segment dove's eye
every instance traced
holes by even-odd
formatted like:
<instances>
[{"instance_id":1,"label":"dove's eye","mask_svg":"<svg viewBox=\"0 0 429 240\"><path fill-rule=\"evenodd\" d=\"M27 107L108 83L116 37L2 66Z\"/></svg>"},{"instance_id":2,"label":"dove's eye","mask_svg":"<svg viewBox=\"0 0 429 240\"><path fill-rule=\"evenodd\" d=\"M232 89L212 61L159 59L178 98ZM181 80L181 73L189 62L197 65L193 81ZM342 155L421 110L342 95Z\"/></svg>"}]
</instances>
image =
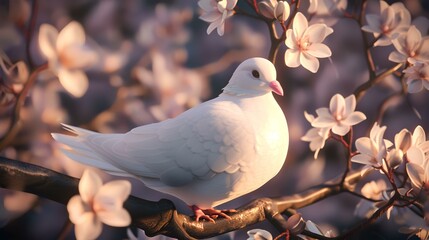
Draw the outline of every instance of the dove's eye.
<instances>
[{"instance_id":1,"label":"dove's eye","mask_svg":"<svg viewBox=\"0 0 429 240\"><path fill-rule=\"evenodd\" d=\"M260 75L258 71L257 70L253 70L252 73L253 77L258 78L260 77Z\"/></svg>"}]
</instances>

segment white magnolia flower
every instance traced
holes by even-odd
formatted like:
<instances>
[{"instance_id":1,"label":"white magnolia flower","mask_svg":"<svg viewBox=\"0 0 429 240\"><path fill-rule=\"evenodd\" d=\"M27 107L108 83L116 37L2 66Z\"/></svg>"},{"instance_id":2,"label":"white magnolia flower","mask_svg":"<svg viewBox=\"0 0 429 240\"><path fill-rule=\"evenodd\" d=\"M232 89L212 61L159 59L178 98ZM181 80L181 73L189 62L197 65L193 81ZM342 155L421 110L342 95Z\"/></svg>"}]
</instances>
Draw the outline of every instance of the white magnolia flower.
<instances>
[{"instance_id":1,"label":"white magnolia flower","mask_svg":"<svg viewBox=\"0 0 429 240\"><path fill-rule=\"evenodd\" d=\"M340 12L341 12L347 8L347 0L310 0L309 8L308 9L308 13L316 15L329 15L336 14Z\"/></svg>"},{"instance_id":2,"label":"white magnolia flower","mask_svg":"<svg viewBox=\"0 0 429 240\"><path fill-rule=\"evenodd\" d=\"M207 30L207 34L210 34L217 27L217 32L221 37L224 33L224 28L225 20L230 17L234 14L234 10L233 10L236 5L238 0L201 0L197 3L203 11L200 17L200 19L210 23L210 24Z\"/></svg>"},{"instance_id":3,"label":"white magnolia flower","mask_svg":"<svg viewBox=\"0 0 429 240\"><path fill-rule=\"evenodd\" d=\"M331 129L333 133L342 136L346 135L350 130L351 126L355 125L361 122L366 119L366 115L361 112L355 111L356 105L356 99L354 95L351 95L344 99L343 95L337 94L331 98L329 108L321 108L317 110L318 116L312 123L312 126L318 128L327 128Z\"/></svg>"},{"instance_id":4,"label":"white magnolia flower","mask_svg":"<svg viewBox=\"0 0 429 240\"><path fill-rule=\"evenodd\" d=\"M376 122L370 132L370 137L361 137L355 141L356 147L359 154L352 157L351 161L357 163L366 165L363 170L367 170L372 167L377 168L385 167L384 160L387 154L387 149L393 145L390 141L383 139L384 133L386 129L386 126L380 127Z\"/></svg>"},{"instance_id":5,"label":"white magnolia flower","mask_svg":"<svg viewBox=\"0 0 429 240\"><path fill-rule=\"evenodd\" d=\"M389 55L389 60L393 62L402 63L408 62L413 64L418 61L425 62L429 61L429 36L422 37L421 33L413 24L406 33L402 33L396 38L392 40L392 42L396 50Z\"/></svg>"},{"instance_id":6,"label":"white magnolia flower","mask_svg":"<svg viewBox=\"0 0 429 240\"><path fill-rule=\"evenodd\" d=\"M315 152L314 155L314 159L317 159L319 151L324 147L325 143L329 136L330 130L330 128L312 128L300 139L303 141L310 142L309 146L311 150ZM307 113L307 112L303 112L307 120L311 124L314 120L315 119L313 115Z\"/></svg>"},{"instance_id":7,"label":"white magnolia flower","mask_svg":"<svg viewBox=\"0 0 429 240\"><path fill-rule=\"evenodd\" d=\"M293 21L293 29L288 29L286 32L286 38L285 43L288 48L285 54L285 62L288 67L297 67L301 65L305 68L314 73L319 69L319 62L318 58L325 58L330 57L332 53L328 46L322 43L326 37L332 33L333 29L324 24L314 24L308 27L308 21L302 13L298 12Z\"/></svg>"},{"instance_id":8,"label":"white magnolia flower","mask_svg":"<svg viewBox=\"0 0 429 240\"><path fill-rule=\"evenodd\" d=\"M248 240L271 240L273 239L272 235L268 231L261 229L253 229L247 232L249 238L246 239Z\"/></svg>"},{"instance_id":9,"label":"white magnolia flower","mask_svg":"<svg viewBox=\"0 0 429 240\"><path fill-rule=\"evenodd\" d=\"M123 203L128 197L131 191L131 185L128 181L122 180L111 181L103 185L101 179L97 174L90 170L85 170L79 184L79 191L80 195L73 196L69 201L67 205L67 209L69 213L70 220L75 226L75 234L77 239L96 239L100 234L102 230L102 223L116 227L123 227L128 226L131 222L131 218L128 212L123 207Z\"/></svg>"},{"instance_id":10,"label":"white magnolia flower","mask_svg":"<svg viewBox=\"0 0 429 240\"><path fill-rule=\"evenodd\" d=\"M381 200L382 198L382 193L387 189L387 185L385 181L381 179L376 182L377 181L372 181L367 183L362 187L361 191L362 195L368 198L376 200Z\"/></svg>"},{"instance_id":11,"label":"white magnolia flower","mask_svg":"<svg viewBox=\"0 0 429 240\"><path fill-rule=\"evenodd\" d=\"M285 1L271 0L265 0L258 3L259 7L259 9L262 15L270 19L276 19L283 22L287 20L290 14L290 8L289 3Z\"/></svg>"},{"instance_id":12,"label":"white magnolia flower","mask_svg":"<svg viewBox=\"0 0 429 240\"><path fill-rule=\"evenodd\" d=\"M367 25L363 26L362 29L364 31L373 33L375 38L379 38L374 44L374 46L386 46L391 44L393 39L399 35L399 33L406 32L410 26L411 22L411 16L409 12L403 4L404 3L395 3L390 6L384 1L380 1L380 12L377 14L367 14L366 17Z\"/></svg>"},{"instance_id":13,"label":"white magnolia flower","mask_svg":"<svg viewBox=\"0 0 429 240\"><path fill-rule=\"evenodd\" d=\"M78 22L72 21L59 32L56 28L48 24L42 24L39 33L39 43L40 49L43 54L48 60L49 68L58 78L63 87L71 94L76 97L82 97L87 90L88 86L88 79L83 69L94 65L98 58L95 52L88 48L85 44L85 34L82 26Z\"/></svg>"},{"instance_id":14,"label":"white magnolia flower","mask_svg":"<svg viewBox=\"0 0 429 240\"><path fill-rule=\"evenodd\" d=\"M419 189L424 188L425 190L429 190L429 141L426 140L426 135L424 130L421 126L417 126L414 131L412 137L412 143L406 154L408 162L406 168L408 174L413 185Z\"/></svg>"},{"instance_id":15,"label":"white magnolia flower","mask_svg":"<svg viewBox=\"0 0 429 240\"><path fill-rule=\"evenodd\" d=\"M420 91L424 88L428 90L429 90L429 63L427 62L416 62L411 66L402 71L405 73L405 78L407 79L407 83L408 87L407 89L409 93L416 93Z\"/></svg>"}]
</instances>

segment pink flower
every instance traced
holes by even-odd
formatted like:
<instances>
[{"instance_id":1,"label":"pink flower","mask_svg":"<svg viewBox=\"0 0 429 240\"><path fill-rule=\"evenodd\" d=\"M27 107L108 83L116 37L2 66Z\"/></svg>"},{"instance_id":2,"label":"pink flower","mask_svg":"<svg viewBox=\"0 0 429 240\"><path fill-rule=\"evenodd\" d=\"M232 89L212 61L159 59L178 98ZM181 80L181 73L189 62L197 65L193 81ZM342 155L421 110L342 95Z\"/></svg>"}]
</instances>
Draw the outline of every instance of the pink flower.
<instances>
[{"instance_id":1,"label":"pink flower","mask_svg":"<svg viewBox=\"0 0 429 240\"><path fill-rule=\"evenodd\" d=\"M207 34L210 34L217 27L217 33L222 37L224 33L224 28L225 20L230 17L234 14L234 8L238 0L199 0L198 5L202 8L203 12L199 18L210 23L210 24L207 30Z\"/></svg>"},{"instance_id":2,"label":"pink flower","mask_svg":"<svg viewBox=\"0 0 429 240\"><path fill-rule=\"evenodd\" d=\"M413 63L420 61L425 62L429 61L429 37L423 37L418 29L413 25L412 25L406 33L402 33L396 38L392 40L392 42L396 50L389 55L389 60L393 62L402 63L408 62Z\"/></svg>"},{"instance_id":3,"label":"pink flower","mask_svg":"<svg viewBox=\"0 0 429 240\"><path fill-rule=\"evenodd\" d=\"M265 0L258 3L261 14L270 19L276 19L283 22L287 20L290 14L290 8L289 3L285 1L269 0Z\"/></svg>"},{"instance_id":4,"label":"pink flower","mask_svg":"<svg viewBox=\"0 0 429 240\"><path fill-rule=\"evenodd\" d=\"M39 33L39 43L40 49L43 54L48 60L49 68L58 78L62 86L71 94L76 97L80 97L84 95L88 87L88 79L83 69L94 65L98 59L98 57L94 51L88 48L85 44L86 37L82 26L77 22L72 21L59 32L52 25L46 24L42 24Z\"/></svg>"},{"instance_id":5,"label":"pink flower","mask_svg":"<svg viewBox=\"0 0 429 240\"><path fill-rule=\"evenodd\" d=\"M346 98L339 94L335 94L331 99L329 108L321 108L317 110L318 116L312 123L312 126L318 128L327 128L331 129L333 133L342 136L346 135L350 130L351 126L355 125L361 122L366 119L366 115L361 112L355 111L356 105L356 99L354 95L351 95Z\"/></svg>"},{"instance_id":6,"label":"pink flower","mask_svg":"<svg viewBox=\"0 0 429 240\"><path fill-rule=\"evenodd\" d=\"M366 17L367 25L363 26L362 29L364 31L373 33L375 38L379 38L374 44L374 46L386 46L391 44L393 39L401 33L406 32L409 27L411 23L411 16L409 12L402 3L395 3L390 6L384 1L380 1L380 13L376 14L367 14Z\"/></svg>"},{"instance_id":7,"label":"pink flower","mask_svg":"<svg viewBox=\"0 0 429 240\"><path fill-rule=\"evenodd\" d=\"M407 83L408 87L407 89L409 93L416 93L420 91L424 88L428 90L429 90L429 63L427 62L415 62L413 65L407 68L403 71L405 74L405 78L407 79Z\"/></svg>"},{"instance_id":8,"label":"pink flower","mask_svg":"<svg viewBox=\"0 0 429 240\"><path fill-rule=\"evenodd\" d=\"M312 128L300 139L303 141L310 142L309 146L311 150L315 152L314 155L314 159L317 159L319 151L324 147L325 143L329 136L330 128ZM311 125L314 121L314 116L305 112L304 113L307 120Z\"/></svg>"},{"instance_id":9,"label":"pink flower","mask_svg":"<svg viewBox=\"0 0 429 240\"><path fill-rule=\"evenodd\" d=\"M122 180L111 181L104 185L103 185L100 177L92 171L86 169L79 183L79 191L80 195L73 196L69 201L67 205L67 209L69 213L70 220L75 226L75 234L77 239L94 239L98 237L102 230L102 223L116 227L123 227L128 226L131 222L131 218L128 212L123 207L123 203L128 197L131 191L131 185L128 181Z\"/></svg>"},{"instance_id":10,"label":"pink flower","mask_svg":"<svg viewBox=\"0 0 429 240\"><path fill-rule=\"evenodd\" d=\"M293 29L288 29L286 32L286 38L285 43L288 48L285 54L285 62L288 67L297 67L301 65L305 68L314 73L318 71L319 65L318 58L325 58L330 57L332 53L328 46L322 43L326 37L332 33L333 29L323 24L314 24L308 27L308 21L302 13L298 12L293 21Z\"/></svg>"}]
</instances>

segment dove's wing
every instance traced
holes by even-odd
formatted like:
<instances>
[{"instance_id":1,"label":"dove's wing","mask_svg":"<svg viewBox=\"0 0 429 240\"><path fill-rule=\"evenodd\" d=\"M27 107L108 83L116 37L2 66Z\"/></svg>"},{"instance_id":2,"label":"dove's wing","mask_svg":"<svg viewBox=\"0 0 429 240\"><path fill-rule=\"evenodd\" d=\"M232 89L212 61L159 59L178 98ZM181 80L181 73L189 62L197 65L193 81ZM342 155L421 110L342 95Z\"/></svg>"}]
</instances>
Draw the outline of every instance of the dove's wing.
<instances>
[{"instance_id":1,"label":"dove's wing","mask_svg":"<svg viewBox=\"0 0 429 240\"><path fill-rule=\"evenodd\" d=\"M209 179L220 173L233 173L239 171L245 172L251 162L254 152L255 141L254 130L239 106L229 101L212 100L187 111L175 118L161 122L138 127L123 135L113 135L99 134L89 135L86 140L90 147L94 150L113 166L138 177L145 178L158 179L167 186L183 186L196 179Z\"/></svg>"}]
</instances>

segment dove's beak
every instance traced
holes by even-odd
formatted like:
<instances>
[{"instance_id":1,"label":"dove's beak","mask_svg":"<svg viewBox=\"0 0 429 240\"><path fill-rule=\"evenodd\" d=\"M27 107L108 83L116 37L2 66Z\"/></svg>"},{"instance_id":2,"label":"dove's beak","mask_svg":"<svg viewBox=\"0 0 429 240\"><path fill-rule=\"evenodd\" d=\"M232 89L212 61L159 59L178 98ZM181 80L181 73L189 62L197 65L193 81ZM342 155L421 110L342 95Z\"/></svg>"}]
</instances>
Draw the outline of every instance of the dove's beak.
<instances>
[{"instance_id":1,"label":"dove's beak","mask_svg":"<svg viewBox=\"0 0 429 240\"><path fill-rule=\"evenodd\" d=\"M269 83L269 87L271 88L273 92L281 96L283 96L283 90L279 82L277 81L273 81Z\"/></svg>"}]
</instances>

